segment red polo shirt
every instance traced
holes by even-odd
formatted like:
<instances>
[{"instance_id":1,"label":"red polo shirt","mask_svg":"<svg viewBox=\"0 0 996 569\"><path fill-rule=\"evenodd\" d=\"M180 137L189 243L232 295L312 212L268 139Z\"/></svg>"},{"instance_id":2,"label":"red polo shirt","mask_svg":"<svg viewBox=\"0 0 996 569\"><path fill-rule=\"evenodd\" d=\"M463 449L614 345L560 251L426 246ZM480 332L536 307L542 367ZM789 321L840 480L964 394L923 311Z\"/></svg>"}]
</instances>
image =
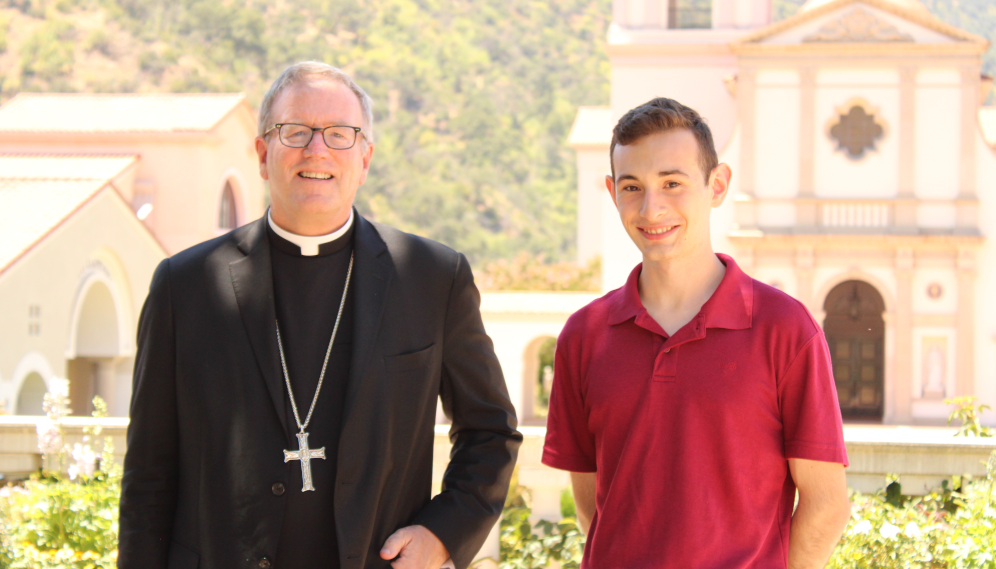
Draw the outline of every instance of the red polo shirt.
<instances>
[{"instance_id":1,"label":"red polo shirt","mask_svg":"<svg viewBox=\"0 0 996 569\"><path fill-rule=\"evenodd\" d=\"M790 526L795 490L786 458L799 458L847 464L841 420L827 347L821 328L797 300L744 274L729 256L719 255L727 270L717 290L690 322L669 337L644 308L637 289L641 266L636 266L624 287L610 292L571 316L558 340L543 463L554 468L578 472L597 472L596 509L584 553L583 568L786 568Z\"/></svg>"}]
</instances>

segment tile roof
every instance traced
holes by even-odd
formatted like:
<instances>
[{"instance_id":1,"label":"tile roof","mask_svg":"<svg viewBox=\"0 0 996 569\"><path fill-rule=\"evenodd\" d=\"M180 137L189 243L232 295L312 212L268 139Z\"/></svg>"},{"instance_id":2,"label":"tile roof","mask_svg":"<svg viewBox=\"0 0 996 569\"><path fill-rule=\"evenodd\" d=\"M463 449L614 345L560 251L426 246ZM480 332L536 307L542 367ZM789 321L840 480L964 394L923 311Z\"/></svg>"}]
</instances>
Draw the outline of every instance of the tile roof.
<instances>
[{"instance_id":1,"label":"tile roof","mask_svg":"<svg viewBox=\"0 0 996 569\"><path fill-rule=\"evenodd\" d=\"M50 155L32 155L0 154L0 180L111 180L138 160L138 155L72 155L68 156Z\"/></svg>"},{"instance_id":2,"label":"tile roof","mask_svg":"<svg viewBox=\"0 0 996 569\"><path fill-rule=\"evenodd\" d=\"M979 122L984 138L989 145L996 148L996 106L991 107L982 107L979 111Z\"/></svg>"},{"instance_id":3,"label":"tile roof","mask_svg":"<svg viewBox=\"0 0 996 569\"><path fill-rule=\"evenodd\" d=\"M66 156L0 155L0 274L7 269L18 259L102 190L112 180L137 161L137 156Z\"/></svg>"},{"instance_id":4,"label":"tile roof","mask_svg":"<svg viewBox=\"0 0 996 569\"><path fill-rule=\"evenodd\" d=\"M613 124L611 107L579 107L578 112L570 133L568 142L571 147L585 146L608 146L611 142Z\"/></svg>"},{"instance_id":5,"label":"tile roof","mask_svg":"<svg viewBox=\"0 0 996 569\"><path fill-rule=\"evenodd\" d=\"M99 133L160 133L207 132L239 105L245 102L244 94L67 94L21 93L0 107L0 132Z\"/></svg>"}]
</instances>

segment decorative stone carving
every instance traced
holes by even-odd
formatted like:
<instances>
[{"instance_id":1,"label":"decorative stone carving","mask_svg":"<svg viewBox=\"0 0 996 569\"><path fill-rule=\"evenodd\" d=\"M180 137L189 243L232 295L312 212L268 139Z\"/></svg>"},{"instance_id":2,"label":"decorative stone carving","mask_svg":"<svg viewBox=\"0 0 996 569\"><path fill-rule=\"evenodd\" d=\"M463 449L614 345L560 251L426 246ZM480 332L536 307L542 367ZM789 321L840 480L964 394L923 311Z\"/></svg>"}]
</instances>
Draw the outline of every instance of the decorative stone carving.
<instances>
[{"instance_id":1,"label":"decorative stone carving","mask_svg":"<svg viewBox=\"0 0 996 569\"><path fill-rule=\"evenodd\" d=\"M848 157L855 160L862 158L866 150L876 150L876 141L885 135L885 129L873 110L869 109L865 103L855 100L838 109L836 119L831 122L828 133L830 137L838 142L837 150L846 150Z\"/></svg>"},{"instance_id":2,"label":"decorative stone carving","mask_svg":"<svg viewBox=\"0 0 996 569\"><path fill-rule=\"evenodd\" d=\"M926 399L943 399L946 393L947 357L947 339L943 337L924 337L923 342L923 386L921 396Z\"/></svg>"},{"instance_id":3,"label":"decorative stone carving","mask_svg":"<svg viewBox=\"0 0 996 569\"><path fill-rule=\"evenodd\" d=\"M842 42L870 43L891 42L914 42L913 37L900 31L893 25L880 21L872 14L860 8L856 8L839 19L824 26L814 33L804 38L803 41L808 43L823 42L837 43Z\"/></svg>"}]
</instances>

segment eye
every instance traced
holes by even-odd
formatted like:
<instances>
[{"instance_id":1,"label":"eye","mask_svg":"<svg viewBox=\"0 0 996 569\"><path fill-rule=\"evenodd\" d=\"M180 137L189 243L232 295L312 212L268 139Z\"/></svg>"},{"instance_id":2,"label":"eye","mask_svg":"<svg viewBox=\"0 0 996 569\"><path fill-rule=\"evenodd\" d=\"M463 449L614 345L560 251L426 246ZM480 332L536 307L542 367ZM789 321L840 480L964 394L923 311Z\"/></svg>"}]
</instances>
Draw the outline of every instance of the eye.
<instances>
[{"instance_id":1,"label":"eye","mask_svg":"<svg viewBox=\"0 0 996 569\"><path fill-rule=\"evenodd\" d=\"M665 189L674 189L680 187L681 185L679 182L675 181L669 181L664 184Z\"/></svg>"},{"instance_id":2,"label":"eye","mask_svg":"<svg viewBox=\"0 0 996 569\"><path fill-rule=\"evenodd\" d=\"M627 185L622 188L622 191L626 192L639 191L640 191L640 187L633 185Z\"/></svg>"}]
</instances>

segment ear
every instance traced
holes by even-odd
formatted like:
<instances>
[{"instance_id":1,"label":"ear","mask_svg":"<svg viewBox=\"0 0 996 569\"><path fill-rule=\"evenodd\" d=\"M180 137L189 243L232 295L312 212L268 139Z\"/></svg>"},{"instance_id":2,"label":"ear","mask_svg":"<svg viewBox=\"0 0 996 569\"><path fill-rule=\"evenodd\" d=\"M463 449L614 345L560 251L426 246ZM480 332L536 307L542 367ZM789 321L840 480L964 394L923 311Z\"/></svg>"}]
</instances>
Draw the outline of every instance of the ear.
<instances>
[{"instance_id":1,"label":"ear","mask_svg":"<svg viewBox=\"0 0 996 569\"><path fill-rule=\"evenodd\" d=\"M374 144L366 144L366 148L364 150L361 146L363 153L362 159L363 167L359 182L360 185L364 184L368 173L374 149Z\"/></svg>"},{"instance_id":2,"label":"ear","mask_svg":"<svg viewBox=\"0 0 996 569\"><path fill-rule=\"evenodd\" d=\"M615 183L613 177L610 175L605 175L605 182L606 188L614 204L618 208L617 198L615 188Z\"/></svg>"},{"instance_id":3,"label":"ear","mask_svg":"<svg viewBox=\"0 0 996 569\"><path fill-rule=\"evenodd\" d=\"M719 207L724 201L728 193L732 172L729 166L724 163L720 163L712 172L709 179L709 186L711 193L711 204L713 208Z\"/></svg>"},{"instance_id":4,"label":"ear","mask_svg":"<svg viewBox=\"0 0 996 569\"><path fill-rule=\"evenodd\" d=\"M268 146L266 141L261 137L256 137L255 142L255 149L258 157L259 165L259 171L260 175L263 180L268 180L268 173L266 165L266 161L268 152Z\"/></svg>"}]
</instances>

